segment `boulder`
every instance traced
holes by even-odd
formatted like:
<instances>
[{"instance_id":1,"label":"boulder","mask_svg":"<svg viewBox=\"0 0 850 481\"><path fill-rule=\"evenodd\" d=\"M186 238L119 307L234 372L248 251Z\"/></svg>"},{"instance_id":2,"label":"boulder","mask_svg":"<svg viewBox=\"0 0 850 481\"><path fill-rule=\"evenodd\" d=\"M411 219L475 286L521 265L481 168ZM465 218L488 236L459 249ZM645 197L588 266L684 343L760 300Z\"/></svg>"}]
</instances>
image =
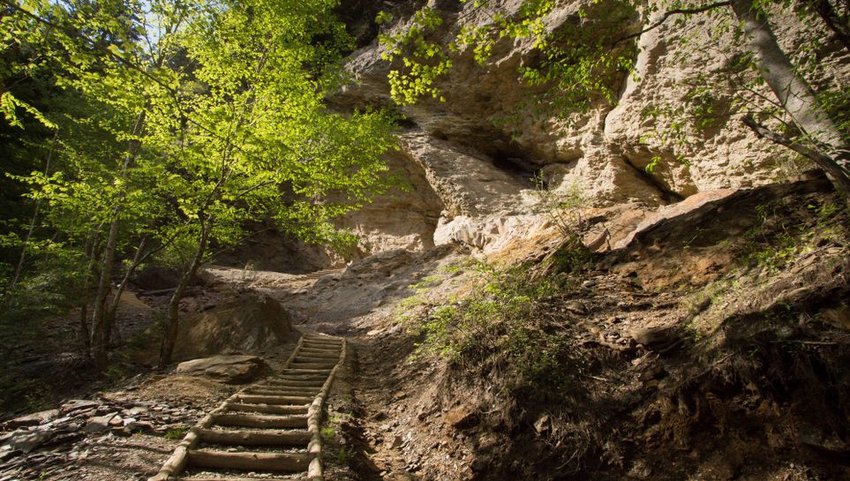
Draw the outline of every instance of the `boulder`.
<instances>
[{"instance_id":1,"label":"boulder","mask_svg":"<svg viewBox=\"0 0 850 481\"><path fill-rule=\"evenodd\" d=\"M15 418L6 422L3 426L4 429L15 429L21 427L34 426L45 423L55 418L59 415L59 410L55 409L51 409L34 413L27 415Z\"/></svg>"},{"instance_id":2,"label":"boulder","mask_svg":"<svg viewBox=\"0 0 850 481\"><path fill-rule=\"evenodd\" d=\"M48 430L37 430L33 431L15 431L5 444L12 450L16 450L28 453L51 440L54 436L55 432Z\"/></svg>"},{"instance_id":3,"label":"boulder","mask_svg":"<svg viewBox=\"0 0 850 481\"><path fill-rule=\"evenodd\" d=\"M67 401L60 406L60 414L68 414L90 409L96 408L101 405L98 401L88 400L75 399Z\"/></svg>"},{"instance_id":4,"label":"boulder","mask_svg":"<svg viewBox=\"0 0 850 481\"><path fill-rule=\"evenodd\" d=\"M110 429L110 421L117 416L117 412L112 412L102 416L98 416L90 418L87 422L83 429L86 432L93 433L97 433L105 431Z\"/></svg>"},{"instance_id":5,"label":"boulder","mask_svg":"<svg viewBox=\"0 0 850 481\"><path fill-rule=\"evenodd\" d=\"M261 375L270 371L269 367L261 357L247 355L219 355L210 357L191 360L180 363L175 372L184 374L206 376L227 383L246 383L251 382Z\"/></svg>"},{"instance_id":6,"label":"boulder","mask_svg":"<svg viewBox=\"0 0 850 481\"><path fill-rule=\"evenodd\" d=\"M478 425L480 421L478 410L471 406L464 404L445 413L444 418L447 423L458 430L468 429Z\"/></svg>"},{"instance_id":7,"label":"boulder","mask_svg":"<svg viewBox=\"0 0 850 481\"><path fill-rule=\"evenodd\" d=\"M292 331L290 314L283 309L277 301L268 296L250 293L246 293L231 301L188 318L180 323L174 355L175 360L189 360L217 354L240 352L258 352L285 343Z\"/></svg>"}]
</instances>

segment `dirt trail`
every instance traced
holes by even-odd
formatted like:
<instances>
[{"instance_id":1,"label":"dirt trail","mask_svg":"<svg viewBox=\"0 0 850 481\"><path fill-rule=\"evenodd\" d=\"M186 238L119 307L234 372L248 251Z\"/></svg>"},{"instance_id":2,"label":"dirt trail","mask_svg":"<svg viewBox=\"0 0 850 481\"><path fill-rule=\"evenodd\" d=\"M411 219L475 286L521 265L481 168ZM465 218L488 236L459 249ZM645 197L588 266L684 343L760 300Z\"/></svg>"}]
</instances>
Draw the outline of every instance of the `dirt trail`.
<instances>
[{"instance_id":1,"label":"dirt trail","mask_svg":"<svg viewBox=\"0 0 850 481\"><path fill-rule=\"evenodd\" d=\"M189 432L163 467L150 481L182 480L189 481L248 481L258 479L308 479L315 481L322 479L321 451L322 443L319 430L324 402L338 369L345 361L346 342L341 338L305 332L296 349L278 374L240 390L207 415Z\"/></svg>"}]
</instances>

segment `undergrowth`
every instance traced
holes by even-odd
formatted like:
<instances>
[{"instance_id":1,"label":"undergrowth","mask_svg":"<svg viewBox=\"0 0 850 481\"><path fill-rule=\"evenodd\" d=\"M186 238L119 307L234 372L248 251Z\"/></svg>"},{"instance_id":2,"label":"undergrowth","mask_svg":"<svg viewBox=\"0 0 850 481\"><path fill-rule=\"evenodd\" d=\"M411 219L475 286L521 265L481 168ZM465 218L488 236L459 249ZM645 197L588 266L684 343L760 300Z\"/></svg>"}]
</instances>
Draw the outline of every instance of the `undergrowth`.
<instances>
[{"instance_id":1,"label":"undergrowth","mask_svg":"<svg viewBox=\"0 0 850 481\"><path fill-rule=\"evenodd\" d=\"M458 369L468 371L488 371L489 376L504 376L510 389L530 388L548 393L555 393L567 388L568 382L562 374L570 360L568 338L550 313L549 302L572 283L572 279L566 272L536 277L528 266L499 269L480 262L476 268L480 273L479 285L465 298L430 307L423 319L407 321L409 330L420 338L416 355L433 354L443 357Z\"/></svg>"},{"instance_id":2,"label":"undergrowth","mask_svg":"<svg viewBox=\"0 0 850 481\"><path fill-rule=\"evenodd\" d=\"M776 273L801 256L813 252L819 248L831 245L843 245L847 242L846 213L836 202L818 202L811 199L804 207L809 214L808 219L800 219L797 214L788 212L790 206L780 200L760 205L756 209L758 220L757 224L744 234L746 241L741 258L745 267L758 267L772 273Z\"/></svg>"}]
</instances>

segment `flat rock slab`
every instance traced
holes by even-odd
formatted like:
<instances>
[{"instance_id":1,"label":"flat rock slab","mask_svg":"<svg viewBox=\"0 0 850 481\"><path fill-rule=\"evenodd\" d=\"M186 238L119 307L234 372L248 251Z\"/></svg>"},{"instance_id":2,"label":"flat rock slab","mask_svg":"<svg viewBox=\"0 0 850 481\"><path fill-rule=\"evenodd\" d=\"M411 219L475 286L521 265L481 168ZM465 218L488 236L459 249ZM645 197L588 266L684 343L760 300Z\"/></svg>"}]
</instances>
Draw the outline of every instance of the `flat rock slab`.
<instances>
[{"instance_id":1,"label":"flat rock slab","mask_svg":"<svg viewBox=\"0 0 850 481\"><path fill-rule=\"evenodd\" d=\"M60 414L58 408L49 410L38 412L24 416L18 417L8 421L2 425L3 429L9 430L21 427L34 426L45 423L55 418Z\"/></svg>"},{"instance_id":2,"label":"flat rock slab","mask_svg":"<svg viewBox=\"0 0 850 481\"><path fill-rule=\"evenodd\" d=\"M184 374L204 376L227 383L250 383L271 369L261 357L246 355L217 355L211 357L196 359L180 363L175 372Z\"/></svg>"}]
</instances>

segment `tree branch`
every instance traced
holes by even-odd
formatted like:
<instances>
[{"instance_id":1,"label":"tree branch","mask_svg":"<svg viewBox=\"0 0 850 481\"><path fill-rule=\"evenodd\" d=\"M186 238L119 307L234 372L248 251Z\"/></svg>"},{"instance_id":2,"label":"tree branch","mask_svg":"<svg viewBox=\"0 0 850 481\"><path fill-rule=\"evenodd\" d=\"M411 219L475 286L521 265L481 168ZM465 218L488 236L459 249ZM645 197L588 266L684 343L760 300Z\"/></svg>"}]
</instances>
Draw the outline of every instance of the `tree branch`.
<instances>
[{"instance_id":1,"label":"tree branch","mask_svg":"<svg viewBox=\"0 0 850 481\"><path fill-rule=\"evenodd\" d=\"M834 159L816 150L788 139L760 124L754 119L752 115L748 115L743 118L743 123L753 131L759 138L763 138L784 146L811 160L829 174L835 180L834 184L839 190L843 190L846 194L850 185L850 176L838 165Z\"/></svg>"},{"instance_id":2,"label":"tree branch","mask_svg":"<svg viewBox=\"0 0 850 481\"><path fill-rule=\"evenodd\" d=\"M633 34L628 35L614 41L612 45L616 45L622 42L635 38L660 26L664 23L671 17L675 15L689 15L701 13L718 8L731 6L731 1L725 0L698 7L690 8L680 8L667 11L658 21L647 27Z\"/></svg>"}]
</instances>

